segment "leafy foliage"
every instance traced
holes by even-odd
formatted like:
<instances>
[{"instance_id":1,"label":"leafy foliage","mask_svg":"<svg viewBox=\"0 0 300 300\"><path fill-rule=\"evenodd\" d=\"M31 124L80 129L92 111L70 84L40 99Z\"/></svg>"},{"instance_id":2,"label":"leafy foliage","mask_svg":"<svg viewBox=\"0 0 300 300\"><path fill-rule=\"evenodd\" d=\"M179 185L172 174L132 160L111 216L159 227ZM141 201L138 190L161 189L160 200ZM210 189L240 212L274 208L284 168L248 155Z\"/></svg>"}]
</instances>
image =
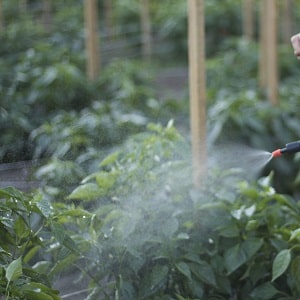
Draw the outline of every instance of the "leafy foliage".
<instances>
[{"instance_id":1,"label":"leafy foliage","mask_svg":"<svg viewBox=\"0 0 300 300\"><path fill-rule=\"evenodd\" d=\"M45 231L49 236L49 231L46 224L50 222L51 208L44 200L36 195L26 195L15 189L10 187L0 190L0 228L1 236L0 259L0 295L5 295L6 299L43 299L56 300L60 299L58 292L51 287L50 280L43 265L47 264L40 254L46 247L43 237L45 237Z\"/></svg>"},{"instance_id":2,"label":"leafy foliage","mask_svg":"<svg viewBox=\"0 0 300 300\"><path fill-rule=\"evenodd\" d=\"M243 174L232 170L215 170L211 172L200 190L194 190L191 180L191 169L188 161L186 143L170 123L166 128L156 125L150 125L147 133L137 135L128 140L122 148L103 159L99 166L99 170L89 175L67 198L70 204L54 204L61 211L58 222L64 225L67 233L76 243L81 252L79 265L90 278L90 299L102 297L122 299L226 299L232 298L251 299L297 298L300 294L297 284L299 277L298 271L299 204L290 197L277 194L271 185L272 174L259 180L257 184L251 184L242 179ZM70 257L65 257L59 264L66 266Z\"/></svg>"}]
</instances>

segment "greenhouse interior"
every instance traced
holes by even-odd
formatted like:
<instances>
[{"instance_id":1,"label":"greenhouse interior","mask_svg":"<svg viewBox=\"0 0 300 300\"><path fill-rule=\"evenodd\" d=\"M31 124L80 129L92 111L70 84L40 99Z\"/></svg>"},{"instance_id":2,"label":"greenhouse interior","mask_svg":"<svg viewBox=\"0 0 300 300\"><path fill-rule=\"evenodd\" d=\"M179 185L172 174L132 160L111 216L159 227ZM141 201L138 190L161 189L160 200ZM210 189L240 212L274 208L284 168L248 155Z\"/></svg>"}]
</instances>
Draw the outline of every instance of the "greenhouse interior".
<instances>
[{"instance_id":1,"label":"greenhouse interior","mask_svg":"<svg viewBox=\"0 0 300 300\"><path fill-rule=\"evenodd\" d=\"M300 0L0 0L0 300L106 300L300 300L300 61Z\"/></svg>"}]
</instances>

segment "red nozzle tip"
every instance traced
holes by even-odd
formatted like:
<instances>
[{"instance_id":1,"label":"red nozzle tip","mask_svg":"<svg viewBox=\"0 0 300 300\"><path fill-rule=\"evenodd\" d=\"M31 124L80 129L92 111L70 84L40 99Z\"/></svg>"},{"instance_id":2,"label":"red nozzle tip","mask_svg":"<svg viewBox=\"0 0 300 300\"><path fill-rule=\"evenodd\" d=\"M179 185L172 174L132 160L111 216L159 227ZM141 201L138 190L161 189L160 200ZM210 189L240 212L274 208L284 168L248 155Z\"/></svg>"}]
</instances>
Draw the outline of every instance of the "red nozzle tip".
<instances>
[{"instance_id":1,"label":"red nozzle tip","mask_svg":"<svg viewBox=\"0 0 300 300\"><path fill-rule=\"evenodd\" d=\"M282 155L281 150L282 149L278 149L272 152L272 157L278 157Z\"/></svg>"}]
</instances>

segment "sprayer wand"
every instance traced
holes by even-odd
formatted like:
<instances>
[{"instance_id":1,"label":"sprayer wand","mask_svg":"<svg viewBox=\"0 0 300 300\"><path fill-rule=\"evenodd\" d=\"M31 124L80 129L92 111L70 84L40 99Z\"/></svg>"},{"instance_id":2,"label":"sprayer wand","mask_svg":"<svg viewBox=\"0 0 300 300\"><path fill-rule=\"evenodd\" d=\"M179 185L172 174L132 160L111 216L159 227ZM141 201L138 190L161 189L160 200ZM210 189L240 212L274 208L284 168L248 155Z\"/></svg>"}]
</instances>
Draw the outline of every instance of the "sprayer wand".
<instances>
[{"instance_id":1,"label":"sprayer wand","mask_svg":"<svg viewBox=\"0 0 300 300\"><path fill-rule=\"evenodd\" d=\"M289 143L283 148L281 149L278 149L272 152L272 157L278 157L282 155L282 154L289 153L293 153L300 152L300 141L297 141Z\"/></svg>"}]
</instances>

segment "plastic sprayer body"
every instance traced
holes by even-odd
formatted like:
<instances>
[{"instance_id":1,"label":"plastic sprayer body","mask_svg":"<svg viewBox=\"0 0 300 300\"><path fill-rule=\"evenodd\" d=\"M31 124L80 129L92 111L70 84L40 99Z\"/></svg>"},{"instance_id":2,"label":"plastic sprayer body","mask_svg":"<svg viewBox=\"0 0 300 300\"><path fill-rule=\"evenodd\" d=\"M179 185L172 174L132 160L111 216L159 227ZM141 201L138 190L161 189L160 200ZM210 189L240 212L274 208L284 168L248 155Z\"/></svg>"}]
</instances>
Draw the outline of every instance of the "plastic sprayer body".
<instances>
[{"instance_id":1,"label":"plastic sprayer body","mask_svg":"<svg viewBox=\"0 0 300 300\"><path fill-rule=\"evenodd\" d=\"M294 142L288 143L284 148L280 149L278 149L272 152L272 156L274 157L278 157L282 155L282 154L289 153L293 153L300 152L300 141L296 141Z\"/></svg>"}]
</instances>

